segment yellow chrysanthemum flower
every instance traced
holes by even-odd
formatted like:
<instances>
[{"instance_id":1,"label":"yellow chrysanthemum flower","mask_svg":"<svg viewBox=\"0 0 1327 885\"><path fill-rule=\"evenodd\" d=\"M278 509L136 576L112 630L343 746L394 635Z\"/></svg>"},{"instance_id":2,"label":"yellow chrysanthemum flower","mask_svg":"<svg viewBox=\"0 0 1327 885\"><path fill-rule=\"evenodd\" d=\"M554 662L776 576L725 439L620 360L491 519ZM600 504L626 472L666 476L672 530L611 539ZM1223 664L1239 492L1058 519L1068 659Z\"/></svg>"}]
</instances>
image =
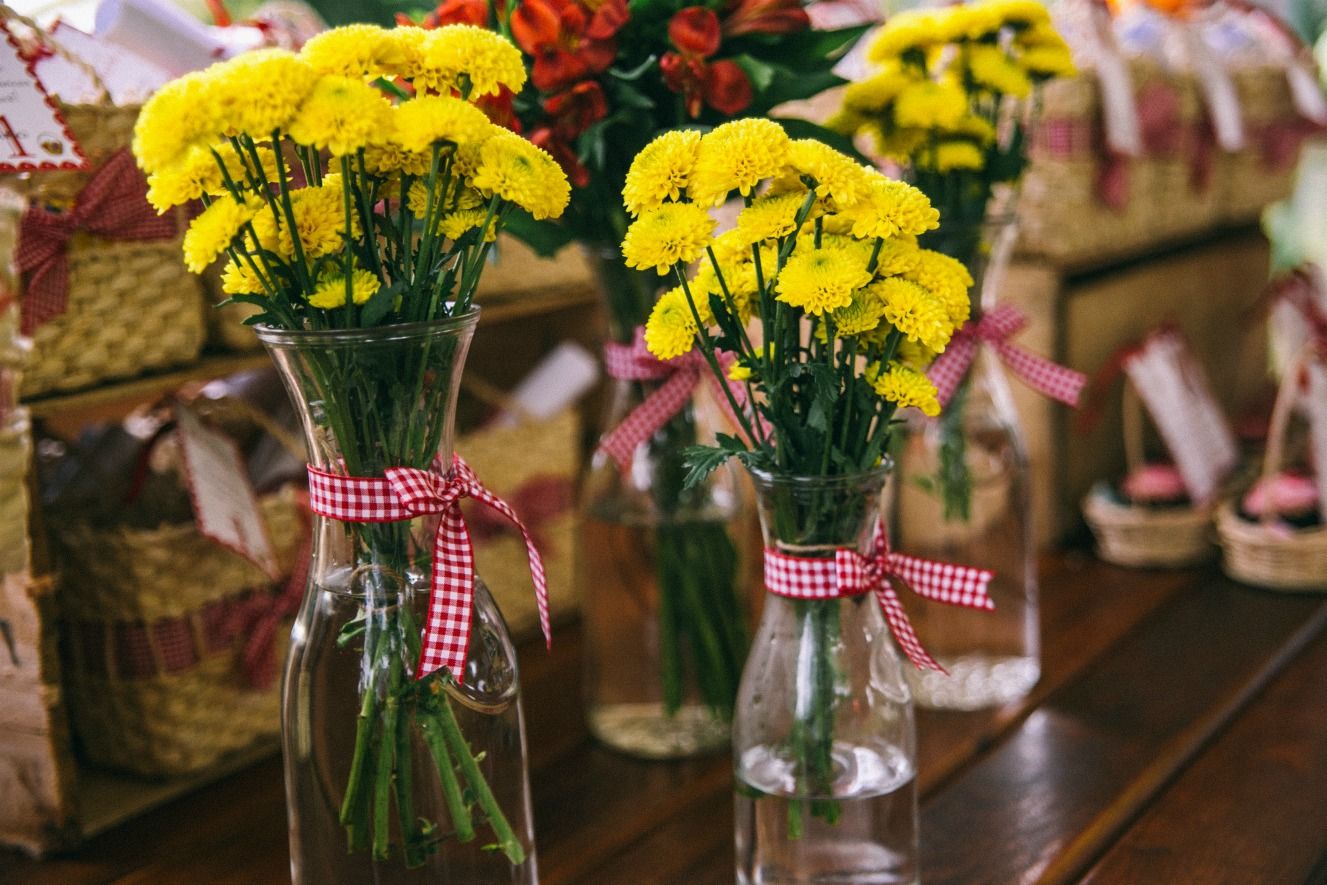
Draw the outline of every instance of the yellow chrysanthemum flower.
<instances>
[{"instance_id":1,"label":"yellow chrysanthemum flower","mask_svg":"<svg viewBox=\"0 0 1327 885\"><path fill-rule=\"evenodd\" d=\"M230 196L222 196L213 201L190 225L183 239L184 264L192 273L201 273L234 242L244 224L253 218L255 207L237 202Z\"/></svg>"},{"instance_id":2,"label":"yellow chrysanthemum flower","mask_svg":"<svg viewBox=\"0 0 1327 885\"><path fill-rule=\"evenodd\" d=\"M483 142L496 127L478 107L451 96L429 95L418 97L397 107L394 112L395 140L404 150L430 156L432 145L442 143L456 145Z\"/></svg>"},{"instance_id":3,"label":"yellow chrysanthemum flower","mask_svg":"<svg viewBox=\"0 0 1327 885\"><path fill-rule=\"evenodd\" d=\"M896 277L890 277L872 283L867 289L867 297L877 300L882 308L884 318L907 338L916 341L937 352L943 351L952 336L954 329L944 305L922 286L910 280Z\"/></svg>"},{"instance_id":4,"label":"yellow chrysanthemum flower","mask_svg":"<svg viewBox=\"0 0 1327 885\"><path fill-rule=\"evenodd\" d=\"M922 286L943 306L952 325L957 328L968 320L971 309L969 291L974 279L962 262L938 252L923 249L918 252L916 264L903 272L904 276Z\"/></svg>"},{"instance_id":5,"label":"yellow chrysanthemum flower","mask_svg":"<svg viewBox=\"0 0 1327 885\"><path fill-rule=\"evenodd\" d=\"M479 165L471 179L470 186L487 195L494 194L525 209L536 219L558 218L569 202L570 186L564 172L549 154L518 135L499 127L492 127L492 134L481 146Z\"/></svg>"},{"instance_id":6,"label":"yellow chrysanthemum flower","mask_svg":"<svg viewBox=\"0 0 1327 885\"><path fill-rule=\"evenodd\" d=\"M841 337L851 337L858 336L876 329L884 315L883 304L877 299L866 296L859 292L847 306L833 310L830 314L836 334Z\"/></svg>"},{"instance_id":7,"label":"yellow chrysanthemum flower","mask_svg":"<svg viewBox=\"0 0 1327 885\"><path fill-rule=\"evenodd\" d=\"M746 323L755 312L759 291L757 275L748 250L745 256L729 260L720 260L719 272L715 272L712 261L702 260L688 284L702 322L708 324L715 321L709 300L711 295L717 296L724 303L728 313L735 313L739 322ZM723 298L725 286L727 291L727 299Z\"/></svg>"},{"instance_id":8,"label":"yellow chrysanthemum flower","mask_svg":"<svg viewBox=\"0 0 1327 885\"><path fill-rule=\"evenodd\" d=\"M676 264L688 264L700 258L711 241L716 223L703 208L693 203L665 203L641 214L629 227L622 244L622 253L628 266L644 270L653 267L660 276L670 273Z\"/></svg>"},{"instance_id":9,"label":"yellow chrysanthemum flower","mask_svg":"<svg viewBox=\"0 0 1327 885\"><path fill-rule=\"evenodd\" d=\"M382 93L362 80L334 75L321 77L289 125L289 134L298 143L328 150L335 155L354 154L358 149L388 141L392 120L391 105Z\"/></svg>"},{"instance_id":10,"label":"yellow chrysanthemum flower","mask_svg":"<svg viewBox=\"0 0 1327 885\"><path fill-rule=\"evenodd\" d=\"M734 229L738 237L746 246L766 240L785 237L796 231L796 216L806 200L805 194L789 193L780 195L759 197L740 212Z\"/></svg>"},{"instance_id":11,"label":"yellow chrysanthemum flower","mask_svg":"<svg viewBox=\"0 0 1327 885\"><path fill-rule=\"evenodd\" d=\"M791 256L776 279L777 300L802 309L808 314L817 316L850 305L854 291L870 282L871 274L866 270L859 253L854 250L842 247L828 247L804 252Z\"/></svg>"},{"instance_id":12,"label":"yellow chrysanthemum flower","mask_svg":"<svg viewBox=\"0 0 1327 885\"><path fill-rule=\"evenodd\" d=\"M875 392L883 398L901 408L915 407L931 418L939 414L940 407L935 386L923 373L909 366L892 361L882 372L878 363L867 368L866 377Z\"/></svg>"},{"instance_id":13,"label":"yellow chrysanthemum flower","mask_svg":"<svg viewBox=\"0 0 1327 885\"><path fill-rule=\"evenodd\" d=\"M364 156L366 169L373 175L388 177L398 173L415 176L425 176L430 171L431 159L431 152L417 152L405 150L398 142L389 141L384 143L366 146Z\"/></svg>"},{"instance_id":14,"label":"yellow chrysanthemum flower","mask_svg":"<svg viewBox=\"0 0 1327 885\"><path fill-rule=\"evenodd\" d=\"M1032 26L1050 22L1049 12L1046 6L1038 0L987 0L978 5L992 11L1004 24Z\"/></svg>"},{"instance_id":15,"label":"yellow chrysanthemum flower","mask_svg":"<svg viewBox=\"0 0 1327 885\"><path fill-rule=\"evenodd\" d=\"M676 201L687 187L696 165L702 137L698 130L671 130L655 138L636 155L627 173L623 190L623 205L633 216L669 200Z\"/></svg>"},{"instance_id":16,"label":"yellow chrysanthemum flower","mask_svg":"<svg viewBox=\"0 0 1327 885\"><path fill-rule=\"evenodd\" d=\"M149 98L142 108L135 124L132 149L140 168L151 174L180 160L191 146L205 146L215 141L222 127L217 114L217 109L208 96L210 81L205 72L195 72L183 76L166 84Z\"/></svg>"},{"instance_id":17,"label":"yellow chrysanthemum flower","mask_svg":"<svg viewBox=\"0 0 1327 885\"><path fill-rule=\"evenodd\" d=\"M1018 57L1018 63L1035 78L1042 79L1061 77L1071 77L1077 74L1078 70L1067 47L1068 46L1036 46L1025 49Z\"/></svg>"},{"instance_id":18,"label":"yellow chrysanthemum flower","mask_svg":"<svg viewBox=\"0 0 1327 885\"><path fill-rule=\"evenodd\" d=\"M965 56L969 74L974 82L995 92L1023 99L1031 93L1032 83L1027 74L1000 47L988 44L978 44L967 47Z\"/></svg>"},{"instance_id":19,"label":"yellow chrysanthemum flower","mask_svg":"<svg viewBox=\"0 0 1327 885\"><path fill-rule=\"evenodd\" d=\"M444 197L442 189L442 182L435 182L434 191L434 213L473 209L483 206L486 201L482 194L459 181L454 181ZM428 211L428 188L426 182L418 181L412 184L407 194L407 208L416 219L423 219Z\"/></svg>"},{"instance_id":20,"label":"yellow chrysanthemum flower","mask_svg":"<svg viewBox=\"0 0 1327 885\"><path fill-rule=\"evenodd\" d=\"M420 42L417 67L408 73L416 90L445 94L455 92L471 99L498 93L503 86L518 93L526 82L526 71L521 53L510 41L485 28L459 24L445 26L426 33Z\"/></svg>"},{"instance_id":21,"label":"yellow chrysanthemum flower","mask_svg":"<svg viewBox=\"0 0 1327 885\"><path fill-rule=\"evenodd\" d=\"M223 292L229 295L266 295L266 290L261 280L247 262L238 262L231 260L224 267L221 278L221 287Z\"/></svg>"},{"instance_id":22,"label":"yellow chrysanthemum flower","mask_svg":"<svg viewBox=\"0 0 1327 885\"><path fill-rule=\"evenodd\" d=\"M339 174L325 176L322 186L308 187L294 191L291 196L291 207L300 244L306 258L315 258L334 253L342 249L345 244L345 221L344 198ZM262 248L288 260L294 257L294 247L290 231L283 213L279 220L269 211L262 211L252 220ZM357 237L361 231L357 214L351 213L351 237Z\"/></svg>"},{"instance_id":23,"label":"yellow chrysanthemum flower","mask_svg":"<svg viewBox=\"0 0 1327 885\"><path fill-rule=\"evenodd\" d=\"M285 128L300 109L314 87L318 75L305 61L287 50L272 48L248 52L208 69L213 82L207 98L213 103L226 135L245 133L256 139L267 138L276 130Z\"/></svg>"},{"instance_id":24,"label":"yellow chrysanthemum flower","mask_svg":"<svg viewBox=\"0 0 1327 885\"><path fill-rule=\"evenodd\" d=\"M788 164L800 176L808 176L817 183L817 192L822 197L830 197L838 206L860 200L870 187L870 178L865 168L839 151L813 139L798 139L790 144Z\"/></svg>"},{"instance_id":25,"label":"yellow chrysanthemum flower","mask_svg":"<svg viewBox=\"0 0 1327 885\"><path fill-rule=\"evenodd\" d=\"M943 41L945 36L935 9L914 8L891 14L868 48L868 59L878 64L898 57L909 51L923 49Z\"/></svg>"},{"instance_id":26,"label":"yellow chrysanthemum flower","mask_svg":"<svg viewBox=\"0 0 1327 885\"><path fill-rule=\"evenodd\" d=\"M689 352L694 346L698 329L691 309L681 288L675 288L663 294L655 304L646 323L644 337L647 348L659 360L673 359Z\"/></svg>"},{"instance_id":27,"label":"yellow chrysanthemum flower","mask_svg":"<svg viewBox=\"0 0 1327 885\"><path fill-rule=\"evenodd\" d=\"M976 144L965 140L945 140L937 143L932 150L923 152L917 159L918 164L934 171L944 172L963 169L971 170L980 169L985 166L985 154Z\"/></svg>"},{"instance_id":28,"label":"yellow chrysanthemum flower","mask_svg":"<svg viewBox=\"0 0 1327 885\"><path fill-rule=\"evenodd\" d=\"M310 306L328 310L345 307L347 296L346 278L343 270L324 272L317 282L313 294L307 299ZM356 267L351 272L351 300L356 305L362 305L381 289L381 280L369 271Z\"/></svg>"},{"instance_id":29,"label":"yellow chrysanthemum flower","mask_svg":"<svg viewBox=\"0 0 1327 885\"><path fill-rule=\"evenodd\" d=\"M852 235L865 239L916 236L939 227L939 214L922 191L908 184L891 179L879 173L870 173L871 186L862 200L840 208L839 216L852 223Z\"/></svg>"},{"instance_id":30,"label":"yellow chrysanthemum flower","mask_svg":"<svg viewBox=\"0 0 1327 885\"><path fill-rule=\"evenodd\" d=\"M737 382L743 382L751 380L755 377L755 371L749 366L740 361L733 361L727 369L726 375L729 380Z\"/></svg>"},{"instance_id":31,"label":"yellow chrysanthemum flower","mask_svg":"<svg viewBox=\"0 0 1327 885\"><path fill-rule=\"evenodd\" d=\"M787 161L792 141L779 124L764 118L746 118L722 124L703 136L688 190L690 198L704 206L717 206L725 200L730 192L735 191L748 196L760 181L777 176Z\"/></svg>"},{"instance_id":32,"label":"yellow chrysanthemum flower","mask_svg":"<svg viewBox=\"0 0 1327 885\"><path fill-rule=\"evenodd\" d=\"M899 342L895 352L895 360L924 373L934 360L938 354L920 343L908 339L904 339Z\"/></svg>"},{"instance_id":33,"label":"yellow chrysanthemum flower","mask_svg":"<svg viewBox=\"0 0 1327 885\"><path fill-rule=\"evenodd\" d=\"M158 214L163 214L171 208L199 198L205 194L217 194L222 188L221 169L210 150L199 146L190 146L179 159L159 169L148 177L147 201L157 210Z\"/></svg>"},{"instance_id":34,"label":"yellow chrysanthemum flower","mask_svg":"<svg viewBox=\"0 0 1327 885\"><path fill-rule=\"evenodd\" d=\"M862 80L850 83L844 88L843 105L845 109L862 114L877 114L886 110L904 88L923 79L923 73L917 68L905 65L895 59L886 59L878 70Z\"/></svg>"},{"instance_id":35,"label":"yellow chrysanthemum flower","mask_svg":"<svg viewBox=\"0 0 1327 885\"><path fill-rule=\"evenodd\" d=\"M920 250L913 240L901 238L888 238L882 240L876 259L875 274L879 277L899 275L913 270L920 259Z\"/></svg>"},{"instance_id":36,"label":"yellow chrysanthemum flower","mask_svg":"<svg viewBox=\"0 0 1327 885\"><path fill-rule=\"evenodd\" d=\"M370 24L350 24L325 31L311 38L301 49L300 56L320 75L328 74L361 79L371 79L393 75L402 68L406 60L406 51L401 41L394 38L391 31Z\"/></svg>"},{"instance_id":37,"label":"yellow chrysanthemum flower","mask_svg":"<svg viewBox=\"0 0 1327 885\"><path fill-rule=\"evenodd\" d=\"M961 85L950 80L940 81L923 81L908 86L901 91L894 105L894 123L903 128L946 129L953 127L968 112L968 97Z\"/></svg>"},{"instance_id":38,"label":"yellow chrysanthemum flower","mask_svg":"<svg viewBox=\"0 0 1327 885\"><path fill-rule=\"evenodd\" d=\"M492 242L496 240L498 229L496 222L488 219L487 209L475 208L469 208L449 212L440 219L438 229L445 237L455 240L472 230L477 229L489 221L483 237L486 242Z\"/></svg>"}]
</instances>

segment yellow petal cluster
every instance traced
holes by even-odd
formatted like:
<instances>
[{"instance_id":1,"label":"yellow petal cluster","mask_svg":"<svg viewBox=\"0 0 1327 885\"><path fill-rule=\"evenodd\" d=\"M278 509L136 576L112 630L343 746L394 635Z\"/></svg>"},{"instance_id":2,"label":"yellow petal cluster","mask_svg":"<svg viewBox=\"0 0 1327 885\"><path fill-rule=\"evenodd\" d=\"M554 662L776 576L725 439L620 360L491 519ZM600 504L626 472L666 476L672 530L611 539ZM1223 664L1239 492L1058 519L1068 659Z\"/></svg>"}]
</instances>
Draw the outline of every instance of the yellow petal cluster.
<instances>
[{"instance_id":1,"label":"yellow petal cluster","mask_svg":"<svg viewBox=\"0 0 1327 885\"><path fill-rule=\"evenodd\" d=\"M696 130L672 130L657 137L644 147L634 159L626 175L623 191L624 206L633 216L670 200L676 201L687 188L696 165L701 141L701 133Z\"/></svg>"},{"instance_id":2,"label":"yellow petal cluster","mask_svg":"<svg viewBox=\"0 0 1327 885\"><path fill-rule=\"evenodd\" d=\"M779 124L765 118L746 118L725 123L716 127L702 139L688 192L691 199L704 206L718 206L734 191L744 196L751 194L756 185L763 180L775 177L784 169L791 149L791 140Z\"/></svg>"},{"instance_id":3,"label":"yellow petal cluster","mask_svg":"<svg viewBox=\"0 0 1327 885\"><path fill-rule=\"evenodd\" d=\"M661 276L671 272L676 265L690 263L700 258L711 241L717 223L702 207L693 203L674 203L670 202L645 211L629 227L622 244L622 253L628 266L643 270L653 268Z\"/></svg>"},{"instance_id":4,"label":"yellow petal cluster","mask_svg":"<svg viewBox=\"0 0 1327 885\"><path fill-rule=\"evenodd\" d=\"M896 362L892 362L882 370L877 364L868 371L868 377L875 392L883 398L901 408L915 407L932 418L940 413L940 407L935 386L923 373L912 367Z\"/></svg>"},{"instance_id":5,"label":"yellow petal cluster","mask_svg":"<svg viewBox=\"0 0 1327 885\"><path fill-rule=\"evenodd\" d=\"M694 346L698 327L684 291L679 287L666 292L655 304L646 323L644 336L647 349L661 360L673 359L690 351Z\"/></svg>"},{"instance_id":6,"label":"yellow petal cluster","mask_svg":"<svg viewBox=\"0 0 1327 885\"><path fill-rule=\"evenodd\" d=\"M354 154L357 150L386 141L392 120L391 106L382 93L362 80L338 75L322 76L289 125L289 134L297 142L337 155Z\"/></svg>"},{"instance_id":7,"label":"yellow petal cluster","mask_svg":"<svg viewBox=\"0 0 1327 885\"><path fill-rule=\"evenodd\" d=\"M480 161L470 183L477 190L487 195L495 195L524 209L538 220L558 217L570 200L570 185L563 170L549 154L512 132L494 126L493 135L485 141L480 149Z\"/></svg>"},{"instance_id":8,"label":"yellow petal cluster","mask_svg":"<svg viewBox=\"0 0 1327 885\"><path fill-rule=\"evenodd\" d=\"M312 307L328 310L345 307L347 300L347 285L344 270L336 270L326 273L320 277L313 293L308 300ZM350 299L354 305L364 305L381 287L381 281L369 271L357 267L352 269L350 277Z\"/></svg>"},{"instance_id":9,"label":"yellow petal cluster","mask_svg":"<svg viewBox=\"0 0 1327 885\"><path fill-rule=\"evenodd\" d=\"M183 239L183 248L186 267L193 273L201 273L217 259L239 237L242 228L253 216L255 207L238 202L227 195L214 200L190 225Z\"/></svg>"},{"instance_id":10,"label":"yellow petal cluster","mask_svg":"<svg viewBox=\"0 0 1327 885\"><path fill-rule=\"evenodd\" d=\"M791 257L778 275L776 300L803 309L808 315L819 316L829 311L850 306L854 292L871 281L871 275L858 255L852 250L841 246L809 250Z\"/></svg>"}]
</instances>

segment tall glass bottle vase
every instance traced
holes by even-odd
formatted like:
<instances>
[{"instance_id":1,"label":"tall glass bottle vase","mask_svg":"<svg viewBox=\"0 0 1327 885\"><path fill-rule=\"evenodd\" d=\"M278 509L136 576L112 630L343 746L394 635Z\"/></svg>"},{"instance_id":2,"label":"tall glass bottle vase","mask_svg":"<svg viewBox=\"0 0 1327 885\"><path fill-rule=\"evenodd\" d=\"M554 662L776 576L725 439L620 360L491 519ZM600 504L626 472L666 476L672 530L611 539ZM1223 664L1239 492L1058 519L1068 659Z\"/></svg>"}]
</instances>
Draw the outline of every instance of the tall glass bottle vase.
<instances>
[{"instance_id":1,"label":"tall glass bottle vase","mask_svg":"<svg viewBox=\"0 0 1327 885\"><path fill-rule=\"evenodd\" d=\"M995 572L989 590L996 607L993 612L945 606L908 593L905 605L923 645L947 671L910 671L916 703L927 708L972 710L1006 703L1027 695L1040 677L1040 644L1037 576L1027 448L1006 372L991 347L979 343L972 365L938 419L912 415L898 451L893 516L894 534L901 549L922 557L969 563ZM980 322L983 310L991 309L1016 235L1012 222L1006 219L981 225L938 230L928 245L965 262L974 277L973 324Z\"/></svg>"},{"instance_id":2,"label":"tall glass bottle vase","mask_svg":"<svg viewBox=\"0 0 1327 885\"><path fill-rule=\"evenodd\" d=\"M718 750L728 745L731 713L747 645L746 614L739 591L740 560L734 527L741 514L741 498L731 471L719 471L698 488L684 489L683 449L714 438L711 415L688 402L653 435L637 444L625 469L601 450L595 455L582 490L577 571L586 641L584 687L590 729L599 740L618 750L648 758L676 758ZM658 279L625 269L618 254L600 254L601 279L615 340L624 347L633 341L635 317L627 305L640 303L647 314ZM656 392L663 380L614 379L602 429L606 434Z\"/></svg>"},{"instance_id":3,"label":"tall glass bottle vase","mask_svg":"<svg viewBox=\"0 0 1327 885\"><path fill-rule=\"evenodd\" d=\"M739 883L915 883L919 876L915 729L912 702L901 659L876 597L871 593L836 599L792 599L770 593L743 674L733 729L735 775L737 879ZM788 477L753 472L767 551L833 561L841 547L869 554L887 468L842 478Z\"/></svg>"},{"instance_id":4,"label":"tall glass bottle vase","mask_svg":"<svg viewBox=\"0 0 1327 885\"><path fill-rule=\"evenodd\" d=\"M533 883L537 880L522 716L515 652L502 617L482 580L475 583L469 653L460 685L445 668L420 680L414 678L429 597L436 518L376 523L342 522L315 516L309 583L296 621L284 669L282 725L293 882L321 885L374 883L473 882ZM259 331L300 413L313 467L330 473L380 478L388 467L430 468L436 458L450 465L457 386L478 310L459 317L421 324L345 331Z\"/></svg>"}]
</instances>

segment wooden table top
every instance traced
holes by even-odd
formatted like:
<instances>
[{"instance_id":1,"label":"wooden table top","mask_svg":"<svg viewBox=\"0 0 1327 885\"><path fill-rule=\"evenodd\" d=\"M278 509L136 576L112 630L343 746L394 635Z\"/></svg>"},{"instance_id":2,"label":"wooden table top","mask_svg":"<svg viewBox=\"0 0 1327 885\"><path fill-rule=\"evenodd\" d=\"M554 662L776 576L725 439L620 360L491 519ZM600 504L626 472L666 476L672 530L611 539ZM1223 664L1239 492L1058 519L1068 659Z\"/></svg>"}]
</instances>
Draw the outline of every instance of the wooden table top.
<instances>
[{"instance_id":1,"label":"wooden table top","mask_svg":"<svg viewBox=\"0 0 1327 885\"><path fill-rule=\"evenodd\" d=\"M1240 587L1211 569L1180 572L1134 572L1104 565L1080 553L1048 557L1042 566L1044 678L1026 702L978 714L919 714L924 883L1023 883L1327 883L1327 597L1277 594ZM733 882L731 768L725 755L668 764L637 761L598 747L587 736L577 694L580 635L573 624L559 631L551 655L533 646L522 652L541 881L547 885L669 883L704 885ZM0 850L0 882L30 885L101 883L277 883L289 881L281 765L275 758L96 838L76 853L38 863Z\"/></svg>"}]
</instances>

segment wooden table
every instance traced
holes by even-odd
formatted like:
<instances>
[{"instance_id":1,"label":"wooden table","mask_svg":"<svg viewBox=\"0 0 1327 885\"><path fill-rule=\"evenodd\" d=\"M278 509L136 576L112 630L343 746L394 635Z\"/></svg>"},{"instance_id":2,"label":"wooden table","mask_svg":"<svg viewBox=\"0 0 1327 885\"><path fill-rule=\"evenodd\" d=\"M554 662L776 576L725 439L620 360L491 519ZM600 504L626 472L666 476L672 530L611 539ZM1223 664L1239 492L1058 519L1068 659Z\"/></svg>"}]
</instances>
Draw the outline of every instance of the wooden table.
<instances>
[{"instance_id":1,"label":"wooden table","mask_svg":"<svg viewBox=\"0 0 1327 885\"><path fill-rule=\"evenodd\" d=\"M1092 882L1134 883L1327 883L1327 598L1252 591L1222 578L1215 569L1169 573L1128 572L1071 553L1049 558L1043 566L1045 676L1027 702L987 713L920 715L923 880L928 883ZM674 763L644 763L603 750L587 738L576 693L580 635L572 624L558 634L552 655L533 646L522 650L542 883L704 884L732 882L731 771L726 756ZM280 763L271 760L99 837L74 854L40 863L0 851L0 882L28 885L100 883L280 883L289 878Z\"/></svg>"}]
</instances>

